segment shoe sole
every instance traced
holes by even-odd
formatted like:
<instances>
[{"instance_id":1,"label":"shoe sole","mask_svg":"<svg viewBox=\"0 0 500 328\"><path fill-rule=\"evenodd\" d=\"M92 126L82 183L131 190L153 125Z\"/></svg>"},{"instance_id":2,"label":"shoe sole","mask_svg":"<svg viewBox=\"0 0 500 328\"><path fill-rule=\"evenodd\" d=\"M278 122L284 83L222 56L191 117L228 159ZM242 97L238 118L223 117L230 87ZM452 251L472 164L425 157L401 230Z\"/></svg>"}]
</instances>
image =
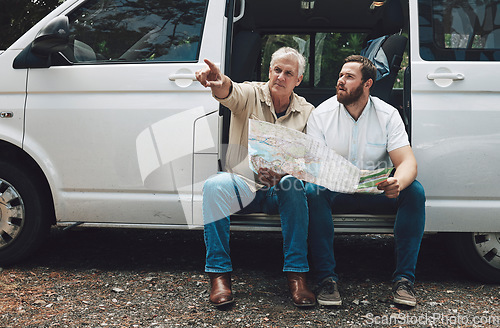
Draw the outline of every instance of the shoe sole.
<instances>
[{"instance_id":1,"label":"shoe sole","mask_svg":"<svg viewBox=\"0 0 500 328\"><path fill-rule=\"evenodd\" d=\"M231 299L233 300L229 300L221 303L215 304L217 303L209 302L215 307L220 307L230 304L234 303L234 299Z\"/></svg>"},{"instance_id":2,"label":"shoe sole","mask_svg":"<svg viewBox=\"0 0 500 328\"><path fill-rule=\"evenodd\" d=\"M416 306L416 302L415 301L411 301L400 299L394 298L394 303L401 304L401 305L405 305L409 306L414 307Z\"/></svg>"},{"instance_id":3,"label":"shoe sole","mask_svg":"<svg viewBox=\"0 0 500 328\"><path fill-rule=\"evenodd\" d=\"M341 300L337 301L331 301L317 300L317 301L320 305L333 306L338 306L342 305L342 301Z\"/></svg>"},{"instance_id":4,"label":"shoe sole","mask_svg":"<svg viewBox=\"0 0 500 328\"><path fill-rule=\"evenodd\" d=\"M309 304L302 304L292 303L297 307L301 307L299 308L306 307L311 307L316 305L316 301L315 303Z\"/></svg>"}]
</instances>

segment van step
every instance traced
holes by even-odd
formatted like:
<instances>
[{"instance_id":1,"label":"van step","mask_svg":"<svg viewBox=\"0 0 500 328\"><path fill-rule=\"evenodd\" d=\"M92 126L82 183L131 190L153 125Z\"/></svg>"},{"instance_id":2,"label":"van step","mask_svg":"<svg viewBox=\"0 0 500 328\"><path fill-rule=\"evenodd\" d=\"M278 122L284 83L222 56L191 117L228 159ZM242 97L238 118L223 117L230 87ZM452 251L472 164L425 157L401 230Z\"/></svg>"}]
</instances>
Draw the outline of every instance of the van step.
<instances>
[{"instance_id":1,"label":"van step","mask_svg":"<svg viewBox=\"0 0 500 328\"><path fill-rule=\"evenodd\" d=\"M392 233L395 219L395 215L379 215L357 214L334 214L332 216L336 233ZM252 230L277 231L281 230L280 223L280 215L269 215L262 213L254 213L252 214L235 214L231 216L231 229L236 231L241 230Z\"/></svg>"}]
</instances>

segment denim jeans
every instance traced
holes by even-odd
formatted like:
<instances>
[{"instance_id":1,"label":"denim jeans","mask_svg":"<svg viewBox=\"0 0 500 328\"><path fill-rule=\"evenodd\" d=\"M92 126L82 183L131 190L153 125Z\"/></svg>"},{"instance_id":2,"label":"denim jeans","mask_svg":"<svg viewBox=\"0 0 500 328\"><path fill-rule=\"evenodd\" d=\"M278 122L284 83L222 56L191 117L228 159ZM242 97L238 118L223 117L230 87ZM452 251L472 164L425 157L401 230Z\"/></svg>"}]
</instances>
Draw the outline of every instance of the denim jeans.
<instances>
[{"instance_id":1,"label":"denim jeans","mask_svg":"<svg viewBox=\"0 0 500 328\"><path fill-rule=\"evenodd\" d=\"M290 175L285 176L275 187L258 190L256 193L252 192L244 180L237 176L229 173L220 173L206 180L203 189L203 202L204 234L206 249L206 260L205 271L213 273L232 272L229 243L230 237L230 214L238 212L247 213L263 212L269 214L280 214L283 239L284 265L283 271L300 272L309 272L309 267L307 258L308 212L306 196L303 182ZM240 207L235 189L236 184L244 209L240 211Z\"/></svg>"},{"instance_id":2,"label":"denim jeans","mask_svg":"<svg viewBox=\"0 0 500 328\"><path fill-rule=\"evenodd\" d=\"M404 189L396 199L387 198L384 194L344 194L331 191L313 184L306 184L306 192L308 200L310 221L309 226L310 255L316 279L320 281L325 278L330 277L337 281L338 277L335 271L336 264L334 256L333 244L334 236L334 226L332 218L332 212L337 213L391 214L396 213L396 218L394 226L396 269L393 275L393 281L405 278L414 283L416 264L425 224L425 195L423 187L418 181L414 181L411 185Z\"/></svg>"}]
</instances>

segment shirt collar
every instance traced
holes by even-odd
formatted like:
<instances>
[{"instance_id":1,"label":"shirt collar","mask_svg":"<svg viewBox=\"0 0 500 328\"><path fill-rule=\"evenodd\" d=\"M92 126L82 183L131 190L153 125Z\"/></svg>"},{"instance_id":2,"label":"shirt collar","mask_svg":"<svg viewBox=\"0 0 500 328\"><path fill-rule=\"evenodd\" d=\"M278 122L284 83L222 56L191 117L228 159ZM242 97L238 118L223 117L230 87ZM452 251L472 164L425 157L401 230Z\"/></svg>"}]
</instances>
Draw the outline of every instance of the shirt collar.
<instances>
[{"instance_id":1,"label":"shirt collar","mask_svg":"<svg viewBox=\"0 0 500 328\"><path fill-rule=\"evenodd\" d=\"M260 86L261 92L261 93L265 102L270 108L274 108L272 101L272 100L269 87L269 81ZM297 96L293 91L292 93L290 103L286 111L290 110L290 112L301 112L302 108L298 105Z\"/></svg>"},{"instance_id":2,"label":"shirt collar","mask_svg":"<svg viewBox=\"0 0 500 328\"><path fill-rule=\"evenodd\" d=\"M363 110L360 116L357 121L353 118L345 107L342 103L339 103L339 104L346 116L350 118L353 122L358 122L365 116L369 114L366 114L370 109L372 106L372 102L371 97L370 95L368 101Z\"/></svg>"},{"instance_id":3,"label":"shirt collar","mask_svg":"<svg viewBox=\"0 0 500 328\"><path fill-rule=\"evenodd\" d=\"M372 106L372 101L370 96L368 100L368 101L359 118L358 119L358 120L367 115L369 114L366 114L370 109Z\"/></svg>"}]
</instances>

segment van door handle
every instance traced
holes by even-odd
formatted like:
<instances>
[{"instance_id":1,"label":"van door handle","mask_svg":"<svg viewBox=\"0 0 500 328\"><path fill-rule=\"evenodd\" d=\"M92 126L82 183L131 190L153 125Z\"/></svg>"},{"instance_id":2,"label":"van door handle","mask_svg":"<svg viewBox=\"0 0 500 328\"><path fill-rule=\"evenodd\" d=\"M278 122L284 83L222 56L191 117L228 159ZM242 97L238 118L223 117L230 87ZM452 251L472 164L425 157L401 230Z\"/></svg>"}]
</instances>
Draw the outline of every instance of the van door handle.
<instances>
[{"instance_id":1,"label":"van door handle","mask_svg":"<svg viewBox=\"0 0 500 328\"><path fill-rule=\"evenodd\" d=\"M190 80L195 81L197 80L195 74L183 73L177 73L169 76L169 80L171 81L180 80Z\"/></svg>"},{"instance_id":2,"label":"van door handle","mask_svg":"<svg viewBox=\"0 0 500 328\"><path fill-rule=\"evenodd\" d=\"M456 73L450 72L451 73L446 72L448 73L431 73L427 75L427 78L430 80L444 79L453 80L464 80L465 77L464 74L460 73Z\"/></svg>"},{"instance_id":3,"label":"van door handle","mask_svg":"<svg viewBox=\"0 0 500 328\"><path fill-rule=\"evenodd\" d=\"M187 69L182 69L169 76L169 80L174 82L177 86L182 88L186 88L192 85L193 81L197 81L195 74L190 71Z\"/></svg>"}]
</instances>

